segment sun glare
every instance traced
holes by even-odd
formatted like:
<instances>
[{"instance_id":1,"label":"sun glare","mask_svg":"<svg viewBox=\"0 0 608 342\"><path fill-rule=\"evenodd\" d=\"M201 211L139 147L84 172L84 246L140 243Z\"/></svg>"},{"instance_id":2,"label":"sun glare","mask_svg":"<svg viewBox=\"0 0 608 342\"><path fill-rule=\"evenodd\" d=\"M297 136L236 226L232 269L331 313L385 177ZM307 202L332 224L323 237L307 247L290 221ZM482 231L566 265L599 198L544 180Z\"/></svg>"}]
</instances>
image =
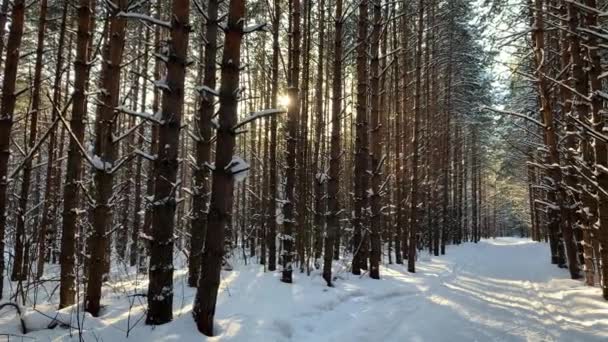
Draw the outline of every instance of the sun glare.
<instances>
[{"instance_id":1,"label":"sun glare","mask_svg":"<svg viewBox=\"0 0 608 342\"><path fill-rule=\"evenodd\" d=\"M279 95L278 98L278 104L282 107L288 107L290 104L290 99L288 95Z\"/></svg>"}]
</instances>

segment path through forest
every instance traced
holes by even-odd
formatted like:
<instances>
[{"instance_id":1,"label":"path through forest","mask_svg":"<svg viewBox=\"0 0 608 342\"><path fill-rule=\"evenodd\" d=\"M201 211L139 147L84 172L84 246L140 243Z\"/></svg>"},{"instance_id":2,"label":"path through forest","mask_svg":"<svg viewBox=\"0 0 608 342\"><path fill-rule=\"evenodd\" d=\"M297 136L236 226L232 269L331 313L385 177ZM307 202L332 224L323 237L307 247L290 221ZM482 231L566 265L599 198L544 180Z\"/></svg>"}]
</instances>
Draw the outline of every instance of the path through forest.
<instances>
[{"instance_id":1,"label":"path through forest","mask_svg":"<svg viewBox=\"0 0 608 342\"><path fill-rule=\"evenodd\" d=\"M400 266L394 266L384 273L387 280L399 283L395 288L378 295L360 295L343 302L340 309L334 308L312 318L307 324L314 326L316 321L319 326L312 333L318 336L324 336L323 341L577 341L605 341L608 337L608 305L598 299L598 289L584 287L580 282L567 279L567 272L556 268L546 268L546 246L527 240L502 238L480 242L479 247L474 249L470 244L453 248L447 256L430 258L420 264L419 273L413 277L402 273ZM341 316L344 324L331 324L340 321Z\"/></svg>"},{"instance_id":2,"label":"path through forest","mask_svg":"<svg viewBox=\"0 0 608 342\"><path fill-rule=\"evenodd\" d=\"M585 287L582 282L570 280L565 270L547 266L548 245L510 237L481 241L478 245L468 244L451 247L447 256L431 257L423 251L416 275L408 274L401 265L391 265L382 272L383 280L379 281L351 275L343 266L336 265L336 288L326 288L318 271L313 271L312 277L296 274L295 283L289 286L278 280L279 274L264 273L258 266L241 266L230 272L225 272L218 304L217 321L219 335L208 340L229 341L427 341L606 341L608 337L608 304L601 300L598 288ZM191 304L195 291L187 287L184 270L176 273L175 322L154 328L140 324L146 308L143 302L135 300L129 315L129 298L123 293L142 293L148 284L143 280L118 282L104 288L107 308L98 319L88 315L84 321L84 340L202 341L204 337L197 332L191 317ZM53 330L38 330L27 335L42 340L67 339L70 333L67 329L57 328ZM3 311L0 315L0 332L19 333L16 317ZM35 330L48 324L41 315L28 309L25 322ZM54 315L49 304L46 315ZM128 340L125 333L132 325Z\"/></svg>"}]
</instances>

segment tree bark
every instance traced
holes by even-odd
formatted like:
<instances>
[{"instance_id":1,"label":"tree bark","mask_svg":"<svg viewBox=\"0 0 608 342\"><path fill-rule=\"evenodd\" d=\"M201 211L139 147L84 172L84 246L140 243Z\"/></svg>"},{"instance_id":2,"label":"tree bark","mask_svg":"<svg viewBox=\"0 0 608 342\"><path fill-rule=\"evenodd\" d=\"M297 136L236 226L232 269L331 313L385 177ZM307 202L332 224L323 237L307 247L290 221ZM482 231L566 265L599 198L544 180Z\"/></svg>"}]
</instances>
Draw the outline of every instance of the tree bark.
<instances>
[{"instance_id":1,"label":"tree bark","mask_svg":"<svg viewBox=\"0 0 608 342\"><path fill-rule=\"evenodd\" d=\"M24 0L14 0L11 18L11 23L7 44L7 55L4 70L0 108L0 252L0 291L0 297L1 299L3 285L5 264L4 255L6 224L6 211L8 203L7 193L8 181L8 171L10 152L10 139L13 123L13 119L17 95L15 89L24 24L25 6Z\"/></svg>"},{"instance_id":2,"label":"tree bark","mask_svg":"<svg viewBox=\"0 0 608 342\"><path fill-rule=\"evenodd\" d=\"M114 173L113 169L117 160L117 147L112 138L118 124L116 117L116 108L119 103L121 64L124 46L126 23L126 18L118 15L119 11L125 11L127 7L127 0L121 0L117 4L118 8L111 13L109 19L109 29L105 44L99 88L102 89L98 100L95 129L94 156L92 157L97 163L93 168L95 189L94 193L95 205L93 209L93 231L91 237L87 291L85 301L86 305L85 309L95 317L99 316L102 284L105 272L109 267L109 262L106 258L107 231L112 221L111 200L113 195Z\"/></svg>"},{"instance_id":3,"label":"tree bark","mask_svg":"<svg viewBox=\"0 0 608 342\"><path fill-rule=\"evenodd\" d=\"M168 50L165 56L167 71L162 89L162 98L161 121L159 132L159 144L158 155L155 161L154 184L154 197L152 207L152 240L150 244L150 259L148 297L149 306L146 321L147 325L159 325L172 321L173 286L173 262L175 213L177 204L177 190L180 186L177 180L181 122L183 113L184 97L184 85L187 61L188 36L190 31L189 16L190 0L173 0L171 14L171 30Z\"/></svg>"},{"instance_id":4,"label":"tree bark","mask_svg":"<svg viewBox=\"0 0 608 342\"><path fill-rule=\"evenodd\" d=\"M300 0L290 0L291 6L290 18L291 28L291 41L289 55L290 67L288 81L288 94L290 101L288 109L288 114L286 136L287 144L286 157L287 165L286 169L285 202L283 205L284 225L284 229L281 239L283 245L282 260L283 267L281 281L288 283L292 283L293 259L294 254L293 249L295 237L293 236L295 223L294 207L295 201L296 161L297 137L297 124L300 107L299 95L300 53Z\"/></svg>"},{"instance_id":5,"label":"tree bark","mask_svg":"<svg viewBox=\"0 0 608 342\"><path fill-rule=\"evenodd\" d=\"M62 308L74 304L74 298L76 291L74 287L75 275L75 262L76 242L75 238L78 218L78 206L80 202L80 189L79 185L82 175L82 155L77 145L83 145L85 128L84 122L87 112L86 92L89 75L89 46L91 38L91 0L80 0L78 8L78 29L76 41L76 58L74 62L74 89L72 107L72 117L70 121L70 129L78 141L70 136L70 141L64 191L63 212L63 224L61 238L61 279L59 307Z\"/></svg>"},{"instance_id":6,"label":"tree bark","mask_svg":"<svg viewBox=\"0 0 608 342\"><path fill-rule=\"evenodd\" d=\"M208 216L208 224L202 261L201 275L193 309L193 315L199 331L208 336L214 336L214 319L222 262L224 254L224 241L225 227L229 222L233 199L234 177L231 167L236 141L234 128L237 123L238 100L239 76L241 57L241 44L243 37L243 26L245 11L245 0L230 0L221 70L221 78L219 118L219 127L217 131L217 142L209 211Z\"/></svg>"},{"instance_id":7,"label":"tree bark","mask_svg":"<svg viewBox=\"0 0 608 342\"><path fill-rule=\"evenodd\" d=\"M341 133L342 91L342 39L343 25L342 0L336 0L335 6L336 10L334 18L334 44L333 67L332 93L331 140L330 153L329 176L327 188L327 233L324 242L324 255L323 276L328 286L332 286L332 260L334 256L334 245L340 226L339 218L340 208L339 194L340 182Z\"/></svg>"},{"instance_id":8,"label":"tree bark","mask_svg":"<svg viewBox=\"0 0 608 342\"><path fill-rule=\"evenodd\" d=\"M418 4L418 19L417 38L416 59L415 82L415 89L414 107L415 109L413 127L413 136L412 143L413 145L411 187L410 196L410 226L408 252L408 272L415 273L415 265L417 241L418 221L418 176L419 146L418 142L419 138L419 127L421 108L420 110L421 94L421 78L422 56L422 36L424 28L423 20L424 16L424 1L420 0Z\"/></svg>"},{"instance_id":9,"label":"tree bark","mask_svg":"<svg viewBox=\"0 0 608 342\"><path fill-rule=\"evenodd\" d=\"M15 261L12 272L12 280L25 280L28 275L28 266L27 257L30 253L29 248L30 239L26 236L26 220L28 200L30 191L32 158L28 158L24 163L23 170L17 215ZM42 81L42 60L44 53L44 43L46 28L47 0L41 0L39 10L36 57L31 103L29 129L26 153L30 151L36 143L38 128L38 119L40 108L40 100Z\"/></svg>"},{"instance_id":10,"label":"tree bark","mask_svg":"<svg viewBox=\"0 0 608 342\"><path fill-rule=\"evenodd\" d=\"M207 184L208 172L206 164L210 161L212 132L211 131L211 119L214 114L214 99L212 93L204 89L215 89L216 85L217 26L218 4L217 0L209 0L207 4L207 16L205 36L204 74L203 87L200 93L201 102L196 120L196 148L197 164L194 173L194 179L193 214L191 232L191 251L189 259L189 275L188 282L189 286L194 287L198 285L198 279L201 271L200 267L207 225L206 213L208 198L207 194L209 190Z\"/></svg>"},{"instance_id":11,"label":"tree bark","mask_svg":"<svg viewBox=\"0 0 608 342\"><path fill-rule=\"evenodd\" d=\"M573 240L571 227L567 224L562 223L566 218L563 202L562 176L560 168L560 161L556 128L553 116L553 109L551 105L546 76L546 62L544 37L543 0L535 0L535 31L532 33L535 45L534 50L537 66L538 84L541 104L543 124L545 125L545 142L549 150L547 154L548 173L549 179L554 190L548 191L548 200L555 205L549 208L550 215L549 230L553 232L554 240L558 243L557 254L553 256L552 262L562 265L566 263L563 256L563 248L565 247L567 255L574 255L575 246ZM571 276L575 278L578 271L573 263L569 262ZM565 245L559 245L562 241Z\"/></svg>"},{"instance_id":12,"label":"tree bark","mask_svg":"<svg viewBox=\"0 0 608 342\"><path fill-rule=\"evenodd\" d=\"M361 274L361 269L367 270L367 236L365 227L366 223L366 218L365 211L368 205L369 167L368 126L368 105L367 100L368 94L368 46L367 41L369 20L368 17L368 0L362 0L359 4L359 14L357 22L357 30L358 34L357 38L356 77L357 87L355 157L354 186L354 208L353 227L354 231L353 240L353 252L352 273L356 275Z\"/></svg>"},{"instance_id":13,"label":"tree bark","mask_svg":"<svg viewBox=\"0 0 608 342\"><path fill-rule=\"evenodd\" d=\"M601 112L604 110L604 102L601 97L597 95L603 89L601 80L599 77L602 71L601 57L598 53L598 46L597 39L593 34L589 34L587 40L589 59L589 79L593 96L591 105L592 113L592 120L596 132L605 132L606 128L606 114ZM601 194L598 203L599 223L600 229L598 233L599 247L599 256L601 260L601 285L603 298L608 300L608 196ZM600 139L594 139L597 184L604 189L608 189L608 151L608 144ZM585 20L586 27L593 28L598 27L598 14L593 11L588 11ZM597 8L597 0L587 0L587 5L591 8Z\"/></svg>"},{"instance_id":14,"label":"tree bark","mask_svg":"<svg viewBox=\"0 0 608 342\"><path fill-rule=\"evenodd\" d=\"M379 268L381 260L381 238L380 234L382 222L381 211L381 175L383 158L382 153L382 129L380 107L380 98L379 49L380 37L382 26L382 9L380 0L372 1L373 7L373 26L371 38L371 53L372 57L370 69L371 73L371 89L372 93L371 100L371 136L370 143L371 149L370 153L371 169L371 190L370 203L371 209L370 244L371 248L370 259L370 277L374 279L380 279L380 273Z\"/></svg>"},{"instance_id":15,"label":"tree bark","mask_svg":"<svg viewBox=\"0 0 608 342\"><path fill-rule=\"evenodd\" d=\"M266 243L268 247L268 270L272 272L276 270L276 258L277 254L276 247L276 228L277 224L276 219L278 189L277 136L277 120L276 116L271 116L270 139L270 152L269 161L270 165L269 178L270 190L267 223L268 231L266 237ZM273 44L272 63L271 100L273 108L277 108L278 102L279 74L279 34L281 13L280 0L274 0L274 14L272 26L273 34Z\"/></svg>"},{"instance_id":16,"label":"tree bark","mask_svg":"<svg viewBox=\"0 0 608 342\"><path fill-rule=\"evenodd\" d=\"M318 53L317 76L315 91L315 111L316 115L315 124L315 147L313 160L315 166L313 171L316 172L314 185L315 194L314 198L315 202L314 207L314 251L315 265L317 265L323 251L323 234L325 222L325 216L323 211L325 208L323 201L323 188L326 182L324 170L324 164L321 160L321 146L322 144L324 123L323 100L323 90L324 76L323 78L325 51L325 0L320 0L318 7L319 17L319 42Z\"/></svg>"},{"instance_id":17,"label":"tree bark","mask_svg":"<svg viewBox=\"0 0 608 342\"><path fill-rule=\"evenodd\" d=\"M37 237L38 244L37 249L37 259L36 278L40 279L43 274L47 251L47 247L50 243L51 234L49 234L49 227L54 220L56 209L59 189L56 185L60 176L58 174L59 168L55 166L55 149L57 141L56 136L56 131L52 130L48 139L46 179L44 194L44 203L42 213L42 218ZM62 79L64 58L63 54L58 54L54 72L53 91L52 97L54 105L51 111L52 115L51 118L53 121L59 116L59 107L61 100L61 83ZM68 3L66 2L63 7L59 34L58 51L64 50L66 29L67 25Z\"/></svg>"}]
</instances>

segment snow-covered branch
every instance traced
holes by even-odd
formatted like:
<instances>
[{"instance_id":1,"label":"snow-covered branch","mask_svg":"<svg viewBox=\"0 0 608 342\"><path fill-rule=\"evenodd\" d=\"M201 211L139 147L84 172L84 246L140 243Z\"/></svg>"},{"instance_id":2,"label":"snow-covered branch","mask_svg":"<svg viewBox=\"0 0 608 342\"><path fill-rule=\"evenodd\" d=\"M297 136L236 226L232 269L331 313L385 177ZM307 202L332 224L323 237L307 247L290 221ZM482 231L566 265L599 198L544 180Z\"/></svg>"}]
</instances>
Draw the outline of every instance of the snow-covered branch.
<instances>
[{"instance_id":1,"label":"snow-covered branch","mask_svg":"<svg viewBox=\"0 0 608 342\"><path fill-rule=\"evenodd\" d=\"M251 113L248 117L244 118L241 122L237 123L232 129L234 131L243 126L258 119L268 116L274 115L276 114L285 113L285 110L281 109L267 109L262 111Z\"/></svg>"},{"instance_id":2,"label":"snow-covered branch","mask_svg":"<svg viewBox=\"0 0 608 342\"><path fill-rule=\"evenodd\" d=\"M143 14L130 12L122 12L122 11L118 13L118 16L126 18L135 19L148 22L149 23L157 25L168 29L171 29L171 23L167 21L163 21L159 19Z\"/></svg>"},{"instance_id":3,"label":"snow-covered branch","mask_svg":"<svg viewBox=\"0 0 608 342\"><path fill-rule=\"evenodd\" d=\"M140 124L135 125L122 134L118 136L112 134L112 142L115 143L116 143L122 140L127 137L139 128L143 123L143 122L138 123Z\"/></svg>"},{"instance_id":4,"label":"snow-covered branch","mask_svg":"<svg viewBox=\"0 0 608 342\"><path fill-rule=\"evenodd\" d=\"M257 24L253 25L243 28L243 33L245 34L252 33L258 31L263 31L265 28L267 24L265 23L259 23L261 24Z\"/></svg>"},{"instance_id":5,"label":"snow-covered branch","mask_svg":"<svg viewBox=\"0 0 608 342\"><path fill-rule=\"evenodd\" d=\"M230 172L233 176L235 181L238 182L244 180L248 176L248 172L250 168L249 164L245 160L238 156L234 156L231 161L224 169Z\"/></svg>"},{"instance_id":6,"label":"snow-covered branch","mask_svg":"<svg viewBox=\"0 0 608 342\"><path fill-rule=\"evenodd\" d=\"M219 97L219 92L207 86L204 85L199 87L196 90L204 96L211 95L218 97Z\"/></svg>"},{"instance_id":7,"label":"snow-covered branch","mask_svg":"<svg viewBox=\"0 0 608 342\"><path fill-rule=\"evenodd\" d=\"M151 121L160 125L164 123L158 116L160 116L160 112L154 114L142 112L137 112L129 109L123 106L120 106L115 108L115 110L122 112L126 114L142 118L146 120Z\"/></svg>"},{"instance_id":8,"label":"snow-covered branch","mask_svg":"<svg viewBox=\"0 0 608 342\"><path fill-rule=\"evenodd\" d=\"M510 115L518 117L523 118L543 128L546 128L546 125L539 121L524 114L519 113L510 111L502 110L485 106L484 106L480 109L491 111L496 113Z\"/></svg>"},{"instance_id":9,"label":"snow-covered branch","mask_svg":"<svg viewBox=\"0 0 608 342\"><path fill-rule=\"evenodd\" d=\"M147 160L151 161L155 161L157 158L157 156L153 155L151 155L139 149L136 149L134 152L135 154L140 156Z\"/></svg>"}]
</instances>

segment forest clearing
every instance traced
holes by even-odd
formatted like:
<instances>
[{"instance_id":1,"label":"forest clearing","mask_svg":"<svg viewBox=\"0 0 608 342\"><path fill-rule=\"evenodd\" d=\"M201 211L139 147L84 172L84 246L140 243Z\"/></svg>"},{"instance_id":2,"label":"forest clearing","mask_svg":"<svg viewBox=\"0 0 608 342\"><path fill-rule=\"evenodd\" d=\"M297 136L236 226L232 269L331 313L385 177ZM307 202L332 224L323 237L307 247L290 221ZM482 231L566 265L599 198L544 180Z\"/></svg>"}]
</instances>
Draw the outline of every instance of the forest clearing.
<instances>
[{"instance_id":1,"label":"forest clearing","mask_svg":"<svg viewBox=\"0 0 608 342\"><path fill-rule=\"evenodd\" d=\"M223 273L218 297L217 334L211 341L371 341L377 339L388 341L603 341L608 338L607 303L596 299L598 290L569 279L566 270L545 267L549 246L518 238L497 238L453 247L444 257L422 257L416 274L412 275L398 265L382 267L383 281L379 282L349 273L344 264L336 263L337 283L332 289L326 286L319 271L296 277L293 286L287 288L279 280L279 273L264 272L262 266L241 266L232 271ZM202 341L191 319L192 301L196 290L187 286L187 269L184 261L175 273L174 318L172 323L152 329L143 325L145 302L131 296L146 291L146 281L133 270L129 275L121 272L105 289L106 307L98 319L87 314L81 325L85 340L114 341L130 340L143 341ZM43 341L67 339L71 335L77 338L77 327L51 330L45 329L54 317L56 303L36 307L45 315L30 310L24 316L27 326L34 331L26 335ZM0 325L16 336L21 334L19 320L11 315L2 315ZM60 319L66 319L69 311L63 310Z\"/></svg>"}]
</instances>

